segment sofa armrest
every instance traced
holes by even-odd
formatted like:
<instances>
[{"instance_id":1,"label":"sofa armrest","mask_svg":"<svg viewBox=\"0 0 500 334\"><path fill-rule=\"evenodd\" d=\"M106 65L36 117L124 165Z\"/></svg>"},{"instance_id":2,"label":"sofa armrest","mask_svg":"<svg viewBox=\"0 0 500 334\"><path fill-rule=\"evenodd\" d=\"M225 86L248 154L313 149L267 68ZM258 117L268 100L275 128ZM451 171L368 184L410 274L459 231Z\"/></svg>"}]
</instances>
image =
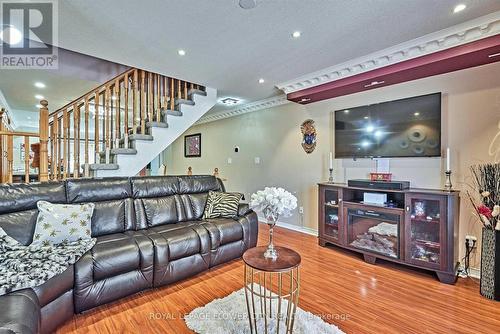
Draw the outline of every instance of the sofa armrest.
<instances>
[{"instance_id":1,"label":"sofa armrest","mask_svg":"<svg viewBox=\"0 0 500 334\"><path fill-rule=\"evenodd\" d=\"M240 217L244 216L253 210L250 209L250 208L248 203L239 203L238 210L238 216Z\"/></svg>"},{"instance_id":2,"label":"sofa armrest","mask_svg":"<svg viewBox=\"0 0 500 334\"><path fill-rule=\"evenodd\" d=\"M39 332L40 320L40 307L38 299L36 295L32 289L24 289L6 295L0 296L0 333L33 334Z\"/></svg>"}]
</instances>

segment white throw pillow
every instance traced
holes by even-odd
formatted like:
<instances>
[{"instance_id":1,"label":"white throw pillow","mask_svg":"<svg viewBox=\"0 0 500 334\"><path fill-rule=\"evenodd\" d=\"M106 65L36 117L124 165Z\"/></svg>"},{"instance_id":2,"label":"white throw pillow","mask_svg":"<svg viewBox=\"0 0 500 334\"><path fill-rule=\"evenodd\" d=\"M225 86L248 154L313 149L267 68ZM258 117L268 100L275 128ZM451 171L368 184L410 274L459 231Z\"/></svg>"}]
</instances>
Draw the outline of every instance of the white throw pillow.
<instances>
[{"instance_id":1,"label":"white throw pillow","mask_svg":"<svg viewBox=\"0 0 500 334\"><path fill-rule=\"evenodd\" d=\"M55 204L40 200L37 204L39 212L37 219L32 245L53 246L65 242L70 242L85 239L91 239L91 219L95 205L92 203L78 204L74 205L66 204Z\"/></svg>"}]
</instances>

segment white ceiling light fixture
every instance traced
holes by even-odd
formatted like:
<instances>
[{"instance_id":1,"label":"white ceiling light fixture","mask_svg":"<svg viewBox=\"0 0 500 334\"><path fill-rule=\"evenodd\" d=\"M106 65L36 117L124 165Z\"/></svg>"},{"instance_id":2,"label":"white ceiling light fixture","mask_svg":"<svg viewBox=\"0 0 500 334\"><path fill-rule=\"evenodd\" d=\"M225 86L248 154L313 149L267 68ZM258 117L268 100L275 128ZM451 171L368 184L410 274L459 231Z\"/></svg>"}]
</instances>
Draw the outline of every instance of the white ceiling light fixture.
<instances>
[{"instance_id":1,"label":"white ceiling light fixture","mask_svg":"<svg viewBox=\"0 0 500 334\"><path fill-rule=\"evenodd\" d=\"M182 49L179 49L177 52L179 56L184 56L186 55L186 51Z\"/></svg>"},{"instance_id":2,"label":"white ceiling light fixture","mask_svg":"<svg viewBox=\"0 0 500 334\"><path fill-rule=\"evenodd\" d=\"M299 31L295 31L292 33L292 37L296 39L301 37L301 32Z\"/></svg>"},{"instance_id":3,"label":"white ceiling light fixture","mask_svg":"<svg viewBox=\"0 0 500 334\"><path fill-rule=\"evenodd\" d=\"M258 80L259 84L262 84L266 81L262 78L261 78Z\"/></svg>"},{"instance_id":4,"label":"white ceiling light fixture","mask_svg":"<svg viewBox=\"0 0 500 334\"><path fill-rule=\"evenodd\" d=\"M44 83L40 82L36 82L34 83L35 87L40 88L45 88L46 86Z\"/></svg>"},{"instance_id":5,"label":"white ceiling light fixture","mask_svg":"<svg viewBox=\"0 0 500 334\"><path fill-rule=\"evenodd\" d=\"M39 94L38 94L34 96L36 99L40 100L44 99L44 96Z\"/></svg>"},{"instance_id":6,"label":"white ceiling light fixture","mask_svg":"<svg viewBox=\"0 0 500 334\"><path fill-rule=\"evenodd\" d=\"M13 26L9 25L4 29L0 31L0 39L4 42L10 45L15 45L21 42L23 38L23 36L19 30Z\"/></svg>"},{"instance_id":7,"label":"white ceiling light fixture","mask_svg":"<svg viewBox=\"0 0 500 334\"><path fill-rule=\"evenodd\" d=\"M457 13L462 11L468 7L464 4L459 4L455 6L453 10L453 13Z\"/></svg>"},{"instance_id":8,"label":"white ceiling light fixture","mask_svg":"<svg viewBox=\"0 0 500 334\"><path fill-rule=\"evenodd\" d=\"M255 0L239 0L239 6L243 9L252 9L256 7L257 1Z\"/></svg>"},{"instance_id":9,"label":"white ceiling light fixture","mask_svg":"<svg viewBox=\"0 0 500 334\"><path fill-rule=\"evenodd\" d=\"M220 100L221 103L227 105L235 105L239 103L241 101L235 98L227 97Z\"/></svg>"},{"instance_id":10,"label":"white ceiling light fixture","mask_svg":"<svg viewBox=\"0 0 500 334\"><path fill-rule=\"evenodd\" d=\"M40 109L40 108L44 107L40 104L36 104L36 107Z\"/></svg>"}]
</instances>

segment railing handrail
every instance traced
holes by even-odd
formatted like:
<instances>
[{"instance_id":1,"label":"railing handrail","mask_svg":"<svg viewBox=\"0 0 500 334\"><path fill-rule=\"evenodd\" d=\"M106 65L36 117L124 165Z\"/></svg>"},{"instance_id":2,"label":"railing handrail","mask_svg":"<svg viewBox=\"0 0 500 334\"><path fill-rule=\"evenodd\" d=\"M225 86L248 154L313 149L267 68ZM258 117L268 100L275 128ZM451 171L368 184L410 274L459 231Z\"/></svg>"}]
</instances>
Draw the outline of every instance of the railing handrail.
<instances>
[{"instance_id":1,"label":"railing handrail","mask_svg":"<svg viewBox=\"0 0 500 334\"><path fill-rule=\"evenodd\" d=\"M14 136L33 137L40 137L40 135L41 134L32 132L14 131L0 131L0 135L10 136Z\"/></svg>"},{"instance_id":2,"label":"railing handrail","mask_svg":"<svg viewBox=\"0 0 500 334\"><path fill-rule=\"evenodd\" d=\"M104 83L90 90L81 96L73 100L62 107L54 111L49 114L49 118L59 113L63 110L65 109L69 109L71 107L78 101L84 100L87 96L98 91L98 92L103 88L104 88L109 85L114 83L117 79L127 74L133 73L133 72L138 69L134 68L131 68L117 75L111 79L110 79Z\"/></svg>"}]
</instances>

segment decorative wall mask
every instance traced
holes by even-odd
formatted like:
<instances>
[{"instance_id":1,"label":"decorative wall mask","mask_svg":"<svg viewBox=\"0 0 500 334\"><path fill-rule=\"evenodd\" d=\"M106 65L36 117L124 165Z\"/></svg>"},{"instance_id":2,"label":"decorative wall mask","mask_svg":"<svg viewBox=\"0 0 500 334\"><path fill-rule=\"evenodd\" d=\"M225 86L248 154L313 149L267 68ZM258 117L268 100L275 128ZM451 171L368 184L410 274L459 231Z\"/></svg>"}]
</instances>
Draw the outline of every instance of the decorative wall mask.
<instances>
[{"instance_id":1,"label":"decorative wall mask","mask_svg":"<svg viewBox=\"0 0 500 334\"><path fill-rule=\"evenodd\" d=\"M309 154L313 152L316 146L316 135L317 135L313 120L312 119L308 119L301 124L301 130L303 139L302 140L302 144L301 144L305 152Z\"/></svg>"}]
</instances>

